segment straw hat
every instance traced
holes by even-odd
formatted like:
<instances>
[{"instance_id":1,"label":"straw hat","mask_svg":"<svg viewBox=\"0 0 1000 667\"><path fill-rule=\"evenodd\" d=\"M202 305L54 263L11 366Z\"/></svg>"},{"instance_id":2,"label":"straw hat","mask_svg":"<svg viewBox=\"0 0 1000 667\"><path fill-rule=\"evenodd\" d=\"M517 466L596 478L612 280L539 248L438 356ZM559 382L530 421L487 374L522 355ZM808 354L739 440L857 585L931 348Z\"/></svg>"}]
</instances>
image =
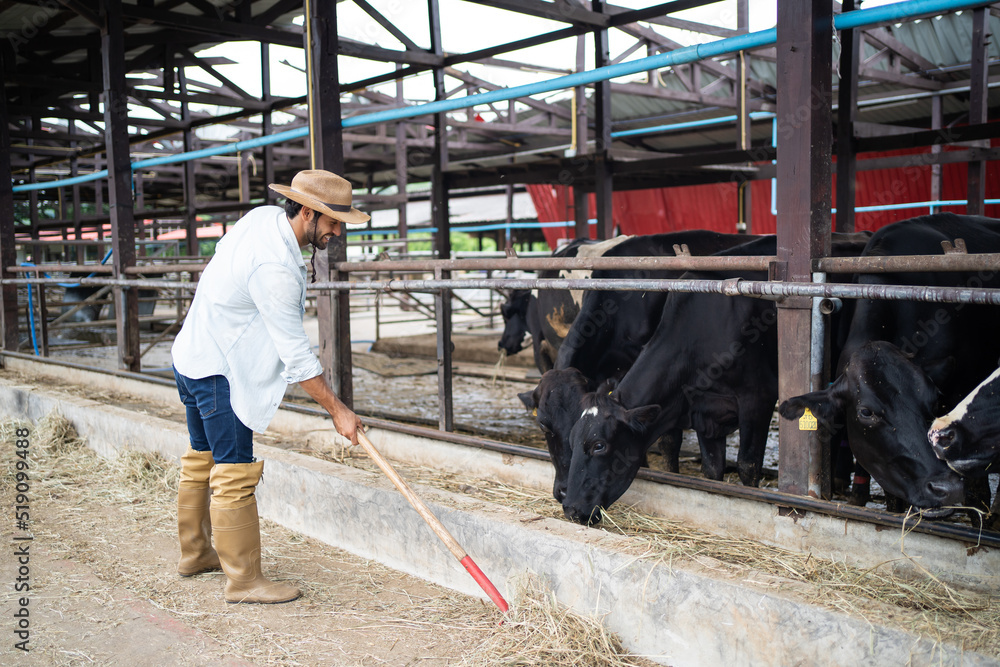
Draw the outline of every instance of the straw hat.
<instances>
[{"instance_id":1,"label":"straw hat","mask_svg":"<svg viewBox=\"0 0 1000 667\"><path fill-rule=\"evenodd\" d=\"M349 181L331 172L323 170L304 170L297 173L289 186L270 184L269 188L285 197L337 220L350 224L365 224L371 217L352 207L352 188Z\"/></svg>"}]
</instances>

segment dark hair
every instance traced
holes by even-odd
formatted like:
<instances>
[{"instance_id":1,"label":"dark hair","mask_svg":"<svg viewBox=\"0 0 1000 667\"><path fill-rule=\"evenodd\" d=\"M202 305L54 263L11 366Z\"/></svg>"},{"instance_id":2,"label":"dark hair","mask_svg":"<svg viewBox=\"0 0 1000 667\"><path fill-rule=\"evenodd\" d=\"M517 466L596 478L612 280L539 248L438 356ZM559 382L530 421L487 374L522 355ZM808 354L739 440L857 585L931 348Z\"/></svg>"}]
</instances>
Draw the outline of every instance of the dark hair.
<instances>
[{"instance_id":1,"label":"dark hair","mask_svg":"<svg viewBox=\"0 0 1000 667\"><path fill-rule=\"evenodd\" d=\"M284 208L286 214L289 219L295 218L299 213L304 205L291 199L286 199L285 203Z\"/></svg>"}]
</instances>

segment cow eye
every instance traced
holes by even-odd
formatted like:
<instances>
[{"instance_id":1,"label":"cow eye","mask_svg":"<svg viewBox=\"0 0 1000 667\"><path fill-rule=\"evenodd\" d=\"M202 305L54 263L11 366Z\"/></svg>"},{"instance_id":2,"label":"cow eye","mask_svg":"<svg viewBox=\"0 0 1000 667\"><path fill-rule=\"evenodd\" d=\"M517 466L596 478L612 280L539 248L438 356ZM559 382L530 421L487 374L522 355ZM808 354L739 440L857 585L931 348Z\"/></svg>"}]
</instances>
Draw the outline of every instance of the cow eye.
<instances>
[{"instance_id":1,"label":"cow eye","mask_svg":"<svg viewBox=\"0 0 1000 667\"><path fill-rule=\"evenodd\" d=\"M597 441L599 442L594 443L591 449L591 455L600 455L605 454L608 448L606 443L602 441Z\"/></svg>"},{"instance_id":2,"label":"cow eye","mask_svg":"<svg viewBox=\"0 0 1000 667\"><path fill-rule=\"evenodd\" d=\"M869 407L865 406L859 407L857 412L859 419L869 422L873 422L877 421L877 417L875 413Z\"/></svg>"},{"instance_id":3,"label":"cow eye","mask_svg":"<svg viewBox=\"0 0 1000 667\"><path fill-rule=\"evenodd\" d=\"M545 425L540 423L539 425L543 433L547 435L551 435L552 431L549 427Z\"/></svg>"}]
</instances>

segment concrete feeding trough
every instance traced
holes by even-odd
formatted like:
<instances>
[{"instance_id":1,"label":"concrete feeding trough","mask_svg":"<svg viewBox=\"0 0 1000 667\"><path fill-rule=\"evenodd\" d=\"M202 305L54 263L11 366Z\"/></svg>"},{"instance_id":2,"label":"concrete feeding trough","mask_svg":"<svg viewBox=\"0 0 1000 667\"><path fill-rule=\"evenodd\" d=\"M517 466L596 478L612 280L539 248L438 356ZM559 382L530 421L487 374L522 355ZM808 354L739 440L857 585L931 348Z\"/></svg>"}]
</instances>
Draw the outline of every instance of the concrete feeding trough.
<instances>
[{"instance_id":1,"label":"concrete feeding trough","mask_svg":"<svg viewBox=\"0 0 1000 667\"><path fill-rule=\"evenodd\" d=\"M629 538L414 483L414 488L505 596L507 583L530 571L545 580L562 603L581 613L599 615L630 651L669 665L908 664L999 665L998 660L815 604L793 582L779 587L724 577L696 563L664 563L638 556ZM355 554L475 597L484 597L482 591L383 475L258 443L254 451L267 462L258 494L261 516ZM11 358L4 365L22 377L0 377L0 411L5 416L37 420L57 409L99 455L109 456L124 448L154 451L176 461L189 444L184 424L46 388L46 377L110 392L121 392L167 406L179 403L173 388L112 375ZM722 534L748 538L870 568L900 554L900 532L808 513L797 518L782 516L773 505L639 481L620 502L638 504L641 509ZM374 428L368 436L393 461L542 489L551 489L551 465L544 463ZM904 537L907 562L943 579L997 590L1000 560L992 549L973 550L955 541L912 532ZM331 434L329 420L282 410L271 425L275 432L320 443Z\"/></svg>"}]
</instances>

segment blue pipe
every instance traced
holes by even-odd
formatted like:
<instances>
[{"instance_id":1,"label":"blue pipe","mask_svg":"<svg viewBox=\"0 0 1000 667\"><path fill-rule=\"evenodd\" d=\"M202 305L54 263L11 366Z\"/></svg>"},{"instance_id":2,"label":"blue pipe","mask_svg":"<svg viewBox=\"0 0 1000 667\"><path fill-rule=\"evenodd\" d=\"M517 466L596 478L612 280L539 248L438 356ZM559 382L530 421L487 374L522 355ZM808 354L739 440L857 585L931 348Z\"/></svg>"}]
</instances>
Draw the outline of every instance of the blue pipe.
<instances>
[{"instance_id":1,"label":"blue pipe","mask_svg":"<svg viewBox=\"0 0 1000 667\"><path fill-rule=\"evenodd\" d=\"M341 123L342 128L358 127L434 114L570 88L656 69L686 64L728 53L774 45L778 39L776 27L707 43L694 45L639 59L533 83L447 100L439 100L421 105L379 111L343 119ZM988 5L983 0L909 0L890 5L840 14L834 18L834 29L858 28L917 15L929 15ZM141 168L187 161L199 158L241 151L308 136L308 126L271 135L206 149L132 162L133 171ZM15 186L12 191L19 192L71 185L103 178L108 175L107 169L91 174L60 180Z\"/></svg>"},{"instance_id":2,"label":"blue pipe","mask_svg":"<svg viewBox=\"0 0 1000 667\"><path fill-rule=\"evenodd\" d=\"M29 326L31 334L31 338L35 355L36 356L40 356L40 355L35 328L35 322L33 304L33 285L29 283L27 286L28 290L27 292L28 306ZM34 264L30 262L22 262L20 266L34 266Z\"/></svg>"},{"instance_id":3,"label":"blue pipe","mask_svg":"<svg viewBox=\"0 0 1000 667\"><path fill-rule=\"evenodd\" d=\"M451 229L452 233L461 233L498 230L499 229L527 229L550 228L562 228L574 226L576 221L558 221L543 223L539 222L501 223L494 223L475 226L457 228ZM395 227L382 229L375 228L359 231L347 232L347 236L364 236L376 234L395 234L399 232ZM409 233L436 233L437 227L421 227L408 229ZM588 225L596 225L596 219L588 219Z\"/></svg>"},{"instance_id":4,"label":"blue pipe","mask_svg":"<svg viewBox=\"0 0 1000 667\"><path fill-rule=\"evenodd\" d=\"M626 130L612 132L611 137L616 138L687 129L731 123L737 121L739 117L736 115L729 115L729 116L693 121ZM775 117L775 114L768 112L751 112L749 115L751 120L770 119Z\"/></svg>"},{"instance_id":5,"label":"blue pipe","mask_svg":"<svg viewBox=\"0 0 1000 667\"><path fill-rule=\"evenodd\" d=\"M839 14L834 17L834 29L839 30L861 28L878 23L891 22L923 15L934 15L954 11L984 6L991 4L986 2L972 2L965 0L908 0L878 7L848 12Z\"/></svg>"},{"instance_id":6,"label":"blue pipe","mask_svg":"<svg viewBox=\"0 0 1000 667\"><path fill-rule=\"evenodd\" d=\"M860 206L855 208L855 212L870 212L899 210L928 207L933 214L935 208L946 206L968 206L968 200L938 200L934 201L914 202L882 205ZM985 199L983 205L993 205L1000 204L1000 199ZM836 213L837 208L832 208L831 212Z\"/></svg>"},{"instance_id":7,"label":"blue pipe","mask_svg":"<svg viewBox=\"0 0 1000 667\"><path fill-rule=\"evenodd\" d=\"M81 283L56 283L61 287L67 288L74 287L79 287ZM100 263L102 265L106 264L107 260L112 256L113 252L113 248L108 250L108 251ZM93 271L85 278L90 278L96 275ZM45 277L49 277L47 273Z\"/></svg>"}]
</instances>

